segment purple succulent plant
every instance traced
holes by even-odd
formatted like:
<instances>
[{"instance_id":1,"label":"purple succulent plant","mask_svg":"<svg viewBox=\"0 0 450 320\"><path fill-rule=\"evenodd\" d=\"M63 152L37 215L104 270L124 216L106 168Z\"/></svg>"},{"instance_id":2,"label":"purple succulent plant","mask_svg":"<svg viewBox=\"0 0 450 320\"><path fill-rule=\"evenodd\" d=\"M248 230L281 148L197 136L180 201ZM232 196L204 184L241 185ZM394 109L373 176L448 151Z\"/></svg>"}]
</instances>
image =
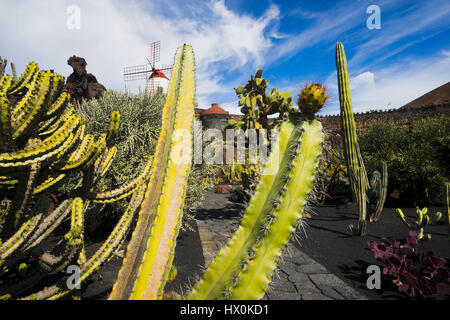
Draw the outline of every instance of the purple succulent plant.
<instances>
[{"instance_id":1,"label":"purple succulent plant","mask_svg":"<svg viewBox=\"0 0 450 320\"><path fill-rule=\"evenodd\" d=\"M399 241L389 238L382 238L381 243L369 242L367 247L374 252L374 258L382 261L385 265L383 269L383 277L387 280L391 281L396 286L398 291L403 293L412 298L423 299L427 296L434 295L445 295L450 293L450 270L447 260L436 256L433 252L419 253L419 249L416 231L411 231L407 239L403 241Z\"/></svg>"}]
</instances>

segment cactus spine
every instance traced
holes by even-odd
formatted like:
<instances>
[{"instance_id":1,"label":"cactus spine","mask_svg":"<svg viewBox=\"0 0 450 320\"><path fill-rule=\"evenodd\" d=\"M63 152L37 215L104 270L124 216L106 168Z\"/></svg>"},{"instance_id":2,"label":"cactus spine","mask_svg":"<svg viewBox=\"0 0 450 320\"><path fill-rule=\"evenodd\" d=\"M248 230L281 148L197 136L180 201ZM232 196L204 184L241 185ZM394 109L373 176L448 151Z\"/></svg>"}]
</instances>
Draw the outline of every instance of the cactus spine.
<instances>
[{"instance_id":1,"label":"cactus spine","mask_svg":"<svg viewBox=\"0 0 450 320\"><path fill-rule=\"evenodd\" d=\"M316 169L322 149L322 144L324 137L321 124L316 120L299 119L292 113L289 120L283 123L280 128L277 140L273 145L271 154L268 162L264 168L263 174L238 229L225 246L220 250L215 259L209 266L202 279L185 298L189 299L258 299L262 298L271 279L284 247L291 238L303 216L309 193L312 189Z\"/></svg>"},{"instance_id":2,"label":"cactus spine","mask_svg":"<svg viewBox=\"0 0 450 320\"><path fill-rule=\"evenodd\" d=\"M171 268L176 240L181 222L186 180L190 170L192 155L192 128L194 117L195 79L195 71L194 54L191 46L185 45L177 49L168 92L168 96L163 111L163 124L153 160L153 171L148 183L144 199L140 209L138 221L132 238L128 246L126 256L109 299L160 299Z\"/></svg>"},{"instance_id":3,"label":"cactus spine","mask_svg":"<svg viewBox=\"0 0 450 320\"><path fill-rule=\"evenodd\" d=\"M342 134L344 145L344 155L349 174L350 183L353 199L359 203L360 212L358 226L356 229L352 225L348 226L354 235L364 235L366 232L366 220L373 222L378 220L382 211L386 197L387 191L387 182L388 176L386 163L382 162L382 178L379 172L375 171L372 179L372 183L369 182L357 139L356 128L351 99L349 75L347 69L347 62L343 44L338 42L336 46L336 61L341 117L341 122ZM363 200L369 202L368 213L366 204L362 205L359 201Z\"/></svg>"}]
</instances>

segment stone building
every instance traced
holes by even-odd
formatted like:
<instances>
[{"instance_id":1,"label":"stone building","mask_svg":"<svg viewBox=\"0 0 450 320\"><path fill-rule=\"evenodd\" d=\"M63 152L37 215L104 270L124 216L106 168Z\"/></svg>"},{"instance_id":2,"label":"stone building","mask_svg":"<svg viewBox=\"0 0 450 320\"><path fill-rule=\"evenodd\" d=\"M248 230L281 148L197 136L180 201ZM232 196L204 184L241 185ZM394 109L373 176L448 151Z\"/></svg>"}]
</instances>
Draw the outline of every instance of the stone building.
<instances>
[{"instance_id":1,"label":"stone building","mask_svg":"<svg viewBox=\"0 0 450 320\"><path fill-rule=\"evenodd\" d=\"M225 126L230 118L230 114L222 108L217 105L219 104L213 103L210 108L204 109L196 108L196 112L197 116L202 122L203 128L204 130L209 129L216 129L223 130Z\"/></svg>"}]
</instances>

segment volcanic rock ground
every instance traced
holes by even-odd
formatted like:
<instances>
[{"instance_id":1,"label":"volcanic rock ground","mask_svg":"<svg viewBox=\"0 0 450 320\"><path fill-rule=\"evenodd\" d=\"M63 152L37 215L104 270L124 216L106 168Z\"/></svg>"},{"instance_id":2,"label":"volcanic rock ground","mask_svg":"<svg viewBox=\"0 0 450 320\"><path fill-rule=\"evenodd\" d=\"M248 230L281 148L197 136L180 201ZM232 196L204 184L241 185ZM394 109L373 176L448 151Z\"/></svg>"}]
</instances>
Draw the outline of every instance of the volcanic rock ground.
<instances>
[{"instance_id":1,"label":"volcanic rock ground","mask_svg":"<svg viewBox=\"0 0 450 320\"><path fill-rule=\"evenodd\" d=\"M368 225L368 235L364 237L352 237L348 229L348 224L357 222L358 215L356 206L348 205L346 206L324 206L315 208L306 228L306 233L299 231L301 238L300 244L293 241L283 255L282 261L279 265L269 290L263 299L272 300L354 300L377 299L404 299L404 296L385 288L384 283L381 290L370 290L366 288L367 266L374 264L383 266L373 258L373 253L366 247L369 241L380 241L381 237L392 237L403 240L407 235L408 231L398 218L393 208L385 208L379 222ZM196 212L196 220L188 221L194 231L187 230L181 231L177 241L174 263L178 271L177 278L166 285L165 292L186 293L199 278L204 269L237 228L244 212L244 206L228 201L229 195L215 193L211 189L206 191L203 202ZM94 276L81 297L87 299L106 299L115 280L122 261L121 257L115 257ZM445 223L440 223L427 229L432 235L432 240L420 244L421 251L434 251L440 257L449 258L450 252ZM414 217L415 208L403 210L407 216ZM94 244L87 249L94 251L99 244ZM440 208L429 208L433 213Z\"/></svg>"}]
</instances>

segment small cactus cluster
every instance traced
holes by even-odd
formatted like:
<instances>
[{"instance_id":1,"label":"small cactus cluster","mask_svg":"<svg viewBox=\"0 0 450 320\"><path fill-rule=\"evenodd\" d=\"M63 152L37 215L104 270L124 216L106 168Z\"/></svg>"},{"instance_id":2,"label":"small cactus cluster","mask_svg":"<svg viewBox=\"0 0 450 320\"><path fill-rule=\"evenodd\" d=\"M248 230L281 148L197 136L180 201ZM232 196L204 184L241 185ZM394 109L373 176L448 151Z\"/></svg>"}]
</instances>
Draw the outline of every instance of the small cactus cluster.
<instances>
[{"instance_id":1,"label":"small cactus cluster","mask_svg":"<svg viewBox=\"0 0 450 320\"><path fill-rule=\"evenodd\" d=\"M428 210L426 207L422 209L416 207L416 220L412 223L408 222L406 217L402 210L398 208L396 210L397 213L402 222L412 231L417 231L417 241L427 240L431 239L431 235L424 232L424 228L428 225L433 225L437 223L442 217L442 212L436 212L434 216L429 215Z\"/></svg>"},{"instance_id":2,"label":"small cactus cluster","mask_svg":"<svg viewBox=\"0 0 450 320\"><path fill-rule=\"evenodd\" d=\"M329 97L326 94L326 88L319 83L311 83L313 84L307 85L303 88L298 96L297 102L299 106L301 112L310 115L318 112L324 107L325 103Z\"/></svg>"}]
</instances>

